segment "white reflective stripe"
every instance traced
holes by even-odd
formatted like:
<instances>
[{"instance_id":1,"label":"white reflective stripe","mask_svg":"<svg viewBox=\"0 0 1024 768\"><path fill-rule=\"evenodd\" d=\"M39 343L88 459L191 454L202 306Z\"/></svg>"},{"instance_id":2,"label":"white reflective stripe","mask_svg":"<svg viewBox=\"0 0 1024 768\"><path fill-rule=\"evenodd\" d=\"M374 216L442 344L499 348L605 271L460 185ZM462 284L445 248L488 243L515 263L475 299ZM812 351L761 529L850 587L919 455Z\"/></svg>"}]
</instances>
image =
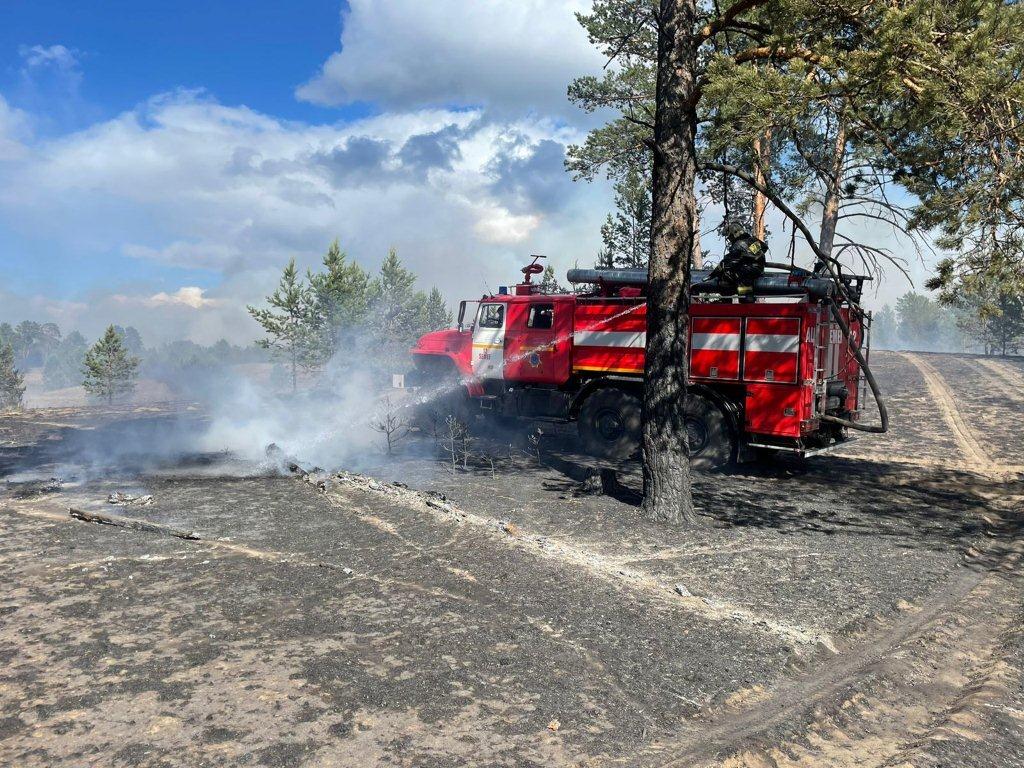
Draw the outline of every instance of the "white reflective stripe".
<instances>
[{"instance_id":1,"label":"white reflective stripe","mask_svg":"<svg viewBox=\"0 0 1024 768\"><path fill-rule=\"evenodd\" d=\"M581 331L577 331L573 333L574 343L579 346L615 347L620 348L644 348L646 344L646 332Z\"/></svg>"},{"instance_id":2,"label":"white reflective stripe","mask_svg":"<svg viewBox=\"0 0 1024 768\"><path fill-rule=\"evenodd\" d=\"M740 336L738 333L734 334L716 333L692 333L691 349L699 350L740 351Z\"/></svg>"},{"instance_id":3,"label":"white reflective stripe","mask_svg":"<svg viewBox=\"0 0 1024 768\"><path fill-rule=\"evenodd\" d=\"M767 334L752 334L748 333L746 337L746 350L752 352L767 352L796 354L799 349L799 335Z\"/></svg>"}]
</instances>

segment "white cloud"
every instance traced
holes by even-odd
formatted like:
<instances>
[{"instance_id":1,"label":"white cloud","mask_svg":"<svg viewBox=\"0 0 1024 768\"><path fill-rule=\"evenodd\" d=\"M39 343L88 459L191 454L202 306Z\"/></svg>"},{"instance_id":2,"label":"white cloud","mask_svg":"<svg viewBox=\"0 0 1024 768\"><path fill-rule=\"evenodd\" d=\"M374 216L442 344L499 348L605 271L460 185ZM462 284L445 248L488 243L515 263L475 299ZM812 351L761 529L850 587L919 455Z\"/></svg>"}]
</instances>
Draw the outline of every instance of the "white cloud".
<instances>
[{"instance_id":1,"label":"white cloud","mask_svg":"<svg viewBox=\"0 0 1024 768\"><path fill-rule=\"evenodd\" d=\"M21 158L26 154L27 150L25 143L30 137L31 133L30 120L26 113L13 107L0 94L0 163Z\"/></svg>"},{"instance_id":2,"label":"white cloud","mask_svg":"<svg viewBox=\"0 0 1024 768\"><path fill-rule=\"evenodd\" d=\"M124 286L115 271L90 311L108 322L129 323L116 313L129 313L146 336L186 333L197 340L222 331L243 342L257 334L245 316L244 304L258 301L272 289L283 263L295 256L303 267L316 265L329 242L338 236L353 258L374 270L392 245L420 276L425 287L436 283L452 300L479 294L483 287L511 281L528 252L545 252L555 257L556 268L590 260L597 249L599 225L608 207L604 187L566 184L552 193L562 176L560 147L582 138L578 130L544 119L492 119L480 111L425 109L370 118L343 125L311 125L279 120L243 107L227 107L192 91L156 97L139 108L56 139L29 140L19 157L0 165L0 224L25 239L45 235L54 247L87 261L99 254L117 254L166 266L220 273L224 281L213 296L184 292L177 286ZM112 294L145 297L149 304L108 301ZM199 314L218 317L217 322L195 322Z\"/></svg>"},{"instance_id":3,"label":"white cloud","mask_svg":"<svg viewBox=\"0 0 1024 768\"><path fill-rule=\"evenodd\" d=\"M76 97L83 78L77 51L70 49L63 45L56 44L49 46L36 45L19 47L19 54L22 60L21 77L24 85L33 90L45 92L51 98L59 94L68 97Z\"/></svg>"},{"instance_id":4,"label":"white cloud","mask_svg":"<svg viewBox=\"0 0 1024 768\"><path fill-rule=\"evenodd\" d=\"M315 125L278 119L242 106L224 106L199 90L162 94L112 119L99 120L79 95L81 53L62 45L21 47L20 112L0 96L0 233L61 253L63 263L83 263L82 274L64 275L67 307L33 298L31 310L49 320L55 316L92 334L111 322L136 325L152 343L171 338L250 340L259 333L244 309L272 290L286 261L295 256L301 267L314 266L336 236L354 259L373 271L393 245L426 287L437 284L451 300L478 295L483 288L515 280L527 253L547 252L558 269L591 260L599 244L599 226L610 204L605 185L571 185L562 167L564 146L582 139L583 116L564 97L569 80L603 65L572 14L590 7L590 0L436 0L432 2L351 0L346 8L340 50L297 95L324 105L366 99L384 111L381 115L348 123ZM126 259L139 262L118 274Z\"/></svg>"},{"instance_id":5,"label":"white cloud","mask_svg":"<svg viewBox=\"0 0 1024 768\"><path fill-rule=\"evenodd\" d=\"M58 44L50 46L35 45L19 47L19 54L25 63L25 68L32 68L53 67L67 71L77 69L79 64L76 53L63 45Z\"/></svg>"},{"instance_id":6,"label":"white cloud","mask_svg":"<svg viewBox=\"0 0 1024 768\"><path fill-rule=\"evenodd\" d=\"M352 0L343 15L342 48L325 62L319 74L296 91L300 98L328 106L357 101L368 101L403 110L428 105L486 105L499 111L538 109L545 113L571 113L566 98L566 88L572 78L600 68L603 62L576 20L573 12L589 10L591 3L586 0L407 0Z\"/></svg>"},{"instance_id":7,"label":"white cloud","mask_svg":"<svg viewBox=\"0 0 1024 768\"><path fill-rule=\"evenodd\" d=\"M184 286L172 293L162 291L150 296L129 296L122 294L115 294L111 296L112 300L124 304L135 304L150 307L167 307L171 306L184 307L196 310L215 307L222 305L224 301L205 297L205 290L196 286Z\"/></svg>"},{"instance_id":8,"label":"white cloud","mask_svg":"<svg viewBox=\"0 0 1024 768\"><path fill-rule=\"evenodd\" d=\"M518 216L499 206L480 208L474 230L483 242L502 244L513 244L525 241L540 223L539 217L534 215Z\"/></svg>"}]
</instances>

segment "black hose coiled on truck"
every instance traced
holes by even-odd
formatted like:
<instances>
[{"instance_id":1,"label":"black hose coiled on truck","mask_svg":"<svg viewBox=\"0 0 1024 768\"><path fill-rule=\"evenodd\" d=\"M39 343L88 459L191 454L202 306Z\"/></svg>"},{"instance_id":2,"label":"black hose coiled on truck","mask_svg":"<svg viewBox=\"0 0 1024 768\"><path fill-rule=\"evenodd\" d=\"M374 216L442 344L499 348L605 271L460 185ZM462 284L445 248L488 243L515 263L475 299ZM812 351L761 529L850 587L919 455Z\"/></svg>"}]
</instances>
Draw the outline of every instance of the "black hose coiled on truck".
<instances>
[{"instance_id":1,"label":"black hose coiled on truck","mask_svg":"<svg viewBox=\"0 0 1024 768\"><path fill-rule=\"evenodd\" d=\"M863 373L876 402L881 423L877 425L865 425L850 420L824 414L818 417L823 421L838 424L857 431L880 434L887 432L889 422L887 408L876 380L870 369L859 344L855 342L850 327L842 316L840 309L835 300L830 297L825 300L828 304L833 318L839 326L842 333L859 366Z\"/></svg>"},{"instance_id":2,"label":"black hose coiled on truck","mask_svg":"<svg viewBox=\"0 0 1024 768\"><path fill-rule=\"evenodd\" d=\"M864 356L860 345L854 339L849 325L842 316L839 306L832 297L828 296L824 300L828 305L833 318L837 323L867 382L874 398L879 412L880 425L866 425L846 419L825 414L818 416L820 420L840 425L857 431L880 434L888 432L889 420L887 408L876 380ZM863 317L863 313L853 300L843 289L841 280L828 261L822 260L838 290L843 294L843 298ZM767 262L766 266L780 269L805 276L815 274L805 269L784 263Z\"/></svg>"}]
</instances>

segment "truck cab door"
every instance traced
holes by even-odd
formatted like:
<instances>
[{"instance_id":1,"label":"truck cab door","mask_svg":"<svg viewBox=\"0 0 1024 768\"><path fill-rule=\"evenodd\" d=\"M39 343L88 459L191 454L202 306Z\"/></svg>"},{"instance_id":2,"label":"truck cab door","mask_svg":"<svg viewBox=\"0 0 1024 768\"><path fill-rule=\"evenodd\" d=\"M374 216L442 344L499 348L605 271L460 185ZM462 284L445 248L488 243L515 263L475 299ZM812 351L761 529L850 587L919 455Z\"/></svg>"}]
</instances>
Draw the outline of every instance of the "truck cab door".
<instances>
[{"instance_id":1,"label":"truck cab door","mask_svg":"<svg viewBox=\"0 0 1024 768\"><path fill-rule=\"evenodd\" d=\"M472 333L472 367L474 375L479 379L502 379L504 374L505 363L504 359L507 317L507 302L494 302L482 301L479 306Z\"/></svg>"},{"instance_id":2,"label":"truck cab door","mask_svg":"<svg viewBox=\"0 0 1024 768\"><path fill-rule=\"evenodd\" d=\"M572 297L531 296L528 300L510 302L505 354L505 379L528 383L558 385L568 380L570 374L573 313L573 301Z\"/></svg>"}]
</instances>

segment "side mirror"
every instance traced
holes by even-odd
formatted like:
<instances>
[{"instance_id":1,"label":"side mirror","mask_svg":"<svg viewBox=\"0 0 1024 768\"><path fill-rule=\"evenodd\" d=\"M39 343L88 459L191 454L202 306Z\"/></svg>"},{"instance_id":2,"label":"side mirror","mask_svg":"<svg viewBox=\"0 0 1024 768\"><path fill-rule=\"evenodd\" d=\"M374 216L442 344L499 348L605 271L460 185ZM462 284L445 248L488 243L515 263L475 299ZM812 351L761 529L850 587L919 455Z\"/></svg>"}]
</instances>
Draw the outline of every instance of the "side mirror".
<instances>
[{"instance_id":1,"label":"side mirror","mask_svg":"<svg viewBox=\"0 0 1024 768\"><path fill-rule=\"evenodd\" d=\"M458 331L461 332L464 330L464 319L466 310L467 302L465 301L461 301L459 306L458 321Z\"/></svg>"}]
</instances>

